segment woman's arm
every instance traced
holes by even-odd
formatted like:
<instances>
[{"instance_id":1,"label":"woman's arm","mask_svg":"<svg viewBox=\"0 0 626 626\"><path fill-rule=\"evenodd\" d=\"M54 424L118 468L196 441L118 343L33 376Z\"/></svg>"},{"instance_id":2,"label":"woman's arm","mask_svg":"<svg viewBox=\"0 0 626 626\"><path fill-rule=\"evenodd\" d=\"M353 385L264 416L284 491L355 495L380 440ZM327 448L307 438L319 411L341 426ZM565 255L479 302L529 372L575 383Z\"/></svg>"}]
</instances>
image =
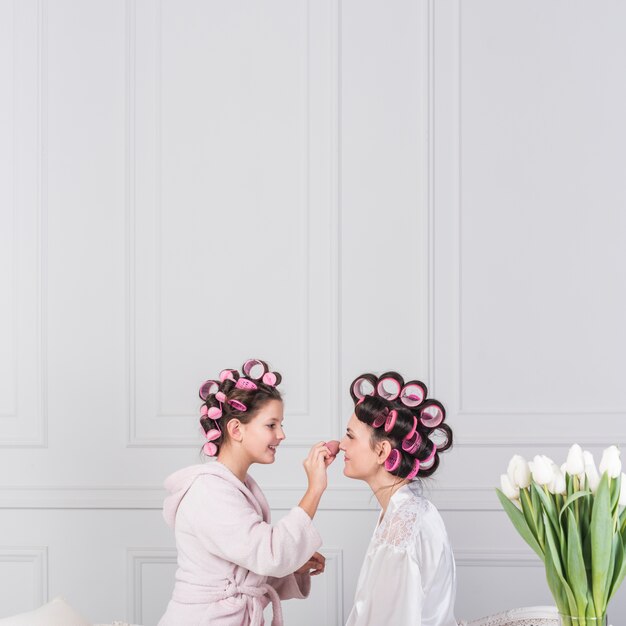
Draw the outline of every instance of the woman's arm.
<instances>
[{"instance_id":1,"label":"woman's arm","mask_svg":"<svg viewBox=\"0 0 626 626\"><path fill-rule=\"evenodd\" d=\"M416 562L405 552L385 544L378 546L365 562L360 575L353 608L345 626L370 626L374 624L389 625L411 624L413 626L421 626L422 618L423 595L420 572Z\"/></svg>"}]
</instances>

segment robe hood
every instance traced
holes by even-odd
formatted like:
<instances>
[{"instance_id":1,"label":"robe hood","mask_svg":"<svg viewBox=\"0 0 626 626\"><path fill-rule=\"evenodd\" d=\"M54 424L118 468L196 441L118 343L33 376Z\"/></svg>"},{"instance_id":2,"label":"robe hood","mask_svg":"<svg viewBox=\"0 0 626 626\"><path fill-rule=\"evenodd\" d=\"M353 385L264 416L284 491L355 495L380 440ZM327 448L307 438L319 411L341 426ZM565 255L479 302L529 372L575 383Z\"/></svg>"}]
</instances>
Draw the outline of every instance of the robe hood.
<instances>
[{"instance_id":1,"label":"robe hood","mask_svg":"<svg viewBox=\"0 0 626 626\"><path fill-rule=\"evenodd\" d=\"M184 496L198 477L205 475L213 475L229 482L240 490L255 504L255 509L259 506L250 495L250 490L254 488L252 479L247 475L246 484L242 483L227 467L216 461L206 463L190 466L179 470L167 477L163 485L168 494L164 500L163 511L163 516L168 526L174 529L177 510Z\"/></svg>"}]
</instances>

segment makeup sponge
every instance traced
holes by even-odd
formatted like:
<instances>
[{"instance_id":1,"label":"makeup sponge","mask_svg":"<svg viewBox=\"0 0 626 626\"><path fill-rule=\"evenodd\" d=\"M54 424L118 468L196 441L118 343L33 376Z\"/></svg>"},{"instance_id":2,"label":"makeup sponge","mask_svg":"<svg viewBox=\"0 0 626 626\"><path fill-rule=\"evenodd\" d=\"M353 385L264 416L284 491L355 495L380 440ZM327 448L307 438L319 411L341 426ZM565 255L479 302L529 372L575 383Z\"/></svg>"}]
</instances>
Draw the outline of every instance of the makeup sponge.
<instances>
[{"instance_id":1,"label":"makeup sponge","mask_svg":"<svg viewBox=\"0 0 626 626\"><path fill-rule=\"evenodd\" d=\"M339 451L339 441L335 440L331 440L327 442L326 441L325 445L330 451L333 457L337 455Z\"/></svg>"}]
</instances>

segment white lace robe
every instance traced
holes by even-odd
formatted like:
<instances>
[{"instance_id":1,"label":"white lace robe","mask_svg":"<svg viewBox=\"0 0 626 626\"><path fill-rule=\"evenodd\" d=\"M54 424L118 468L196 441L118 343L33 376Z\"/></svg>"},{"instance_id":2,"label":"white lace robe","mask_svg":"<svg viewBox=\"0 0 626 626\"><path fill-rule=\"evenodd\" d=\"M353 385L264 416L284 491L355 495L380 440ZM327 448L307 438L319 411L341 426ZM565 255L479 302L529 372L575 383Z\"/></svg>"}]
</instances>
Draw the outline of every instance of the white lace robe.
<instances>
[{"instance_id":1,"label":"white lace robe","mask_svg":"<svg viewBox=\"0 0 626 626\"><path fill-rule=\"evenodd\" d=\"M454 607L456 588L455 564L452 551L442 518L436 508L422 496L420 484L413 482L400 489L392 496L383 520L379 520L365 557L360 574L353 608L348 618L346 626L455 626Z\"/></svg>"}]
</instances>

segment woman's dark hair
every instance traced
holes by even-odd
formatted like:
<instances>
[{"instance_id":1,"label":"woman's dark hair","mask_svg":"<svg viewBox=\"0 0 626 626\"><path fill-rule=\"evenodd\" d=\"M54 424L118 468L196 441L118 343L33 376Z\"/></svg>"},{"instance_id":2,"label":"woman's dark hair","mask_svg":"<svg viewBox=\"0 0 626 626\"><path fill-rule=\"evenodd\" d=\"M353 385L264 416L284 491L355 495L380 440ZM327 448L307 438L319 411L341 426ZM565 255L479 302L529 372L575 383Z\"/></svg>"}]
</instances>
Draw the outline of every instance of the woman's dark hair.
<instances>
[{"instance_id":1,"label":"woman's dark hair","mask_svg":"<svg viewBox=\"0 0 626 626\"><path fill-rule=\"evenodd\" d=\"M215 430L220 431L220 436L212 441L215 446L215 455L221 446L228 439L227 425L229 421L236 418L243 424L249 423L264 406L271 400L282 400L281 392L276 388L283 378L278 372L270 372L266 362L254 359L249 359L243 365L241 374L235 369L223 370L217 380L206 381L200 389L200 397L203 402L200 423L205 434ZM209 416L216 412L222 414L216 419ZM246 384L238 383L240 379L250 381Z\"/></svg>"},{"instance_id":2,"label":"woman's dark hair","mask_svg":"<svg viewBox=\"0 0 626 626\"><path fill-rule=\"evenodd\" d=\"M372 428L371 439L372 448L378 442L387 440L400 456L396 468L386 469L393 475L406 479L411 474L421 477L433 475L440 463L440 453L451 448L453 441L452 429L445 423L445 410L442 404L436 400L427 398L427 388L422 382L416 380L405 383L401 375L391 370L378 377L373 374L362 374L353 381L350 392L355 403L355 415L359 420ZM417 464L419 469L413 472Z\"/></svg>"}]
</instances>

